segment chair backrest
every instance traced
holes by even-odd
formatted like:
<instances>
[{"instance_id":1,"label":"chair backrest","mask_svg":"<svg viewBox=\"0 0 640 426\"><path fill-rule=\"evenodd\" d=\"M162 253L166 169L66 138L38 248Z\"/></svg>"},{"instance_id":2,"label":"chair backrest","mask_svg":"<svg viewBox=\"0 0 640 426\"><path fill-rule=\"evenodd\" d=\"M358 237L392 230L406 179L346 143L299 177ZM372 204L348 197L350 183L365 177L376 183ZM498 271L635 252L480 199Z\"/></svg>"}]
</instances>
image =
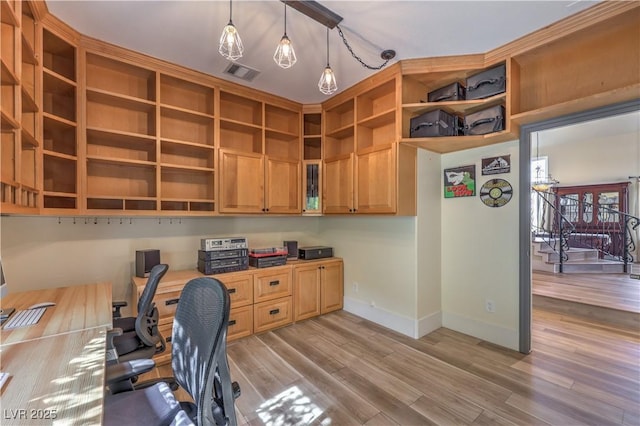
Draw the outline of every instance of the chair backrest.
<instances>
[{"instance_id":1,"label":"chair backrest","mask_svg":"<svg viewBox=\"0 0 640 426\"><path fill-rule=\"evenodd\" d=\"M209 277L201 277L189 281L184 287L180 297L174 319L172 335L172 368L177 383L191 395L197 407L197 425L220 424L220 412L225 420L224 423L236 424L233 396L226 351L226 342L230 305L230 300L226 287L217 279ZM217 395L216 387L220 387L221 394ZM214 385L217 376L219 381L218 386Z\"/></svg>"},{"instance_id":2,"label":"chair backrest","mask_svg":"<svg viewBox=\"0 0 640 426\"><path fill-rule=\"evenodd\" d=\"M148 279L138 302L138 312L135 323L136 334L141 341L147 346L155 346L160 343L163 351L165 344L162 337L157 329L159 315L156 307L153 301L160 281L169 269L168 264L159 264L154 266L150 272Z\"/></svg>"}]
</instances>

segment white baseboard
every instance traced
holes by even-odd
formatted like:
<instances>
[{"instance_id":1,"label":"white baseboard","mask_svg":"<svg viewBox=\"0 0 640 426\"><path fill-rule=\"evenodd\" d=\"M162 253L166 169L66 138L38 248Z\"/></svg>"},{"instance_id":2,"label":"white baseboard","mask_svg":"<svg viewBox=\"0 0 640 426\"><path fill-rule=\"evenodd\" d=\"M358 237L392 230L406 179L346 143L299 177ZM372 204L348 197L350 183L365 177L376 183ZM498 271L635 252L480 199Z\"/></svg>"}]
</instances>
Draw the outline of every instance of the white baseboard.
<instances>
[{"instance_id":1,"label":"white baseboard","mask_svg":"<svg viewBox=\"0 0 640 426\"><path fill-rule=\"evenodd\" d=\"M458 332L462 333L517 351L519 348L519 339L518 330L506 328L498 325L482 322L477 319L464 316L448 312L444 312L442 318L442 326Z\"/></svg>"},{"instance_id":2,"label":"white baseboard","mask_svg":"<svg viewBox=\"0 0 640 426\"><path fill-rule=\"evenodd\" d=\"M435 313L417 320L412 319L371 305L360 300L348 298L345 297L343 309L348 312L405 335L412 338L419 338L441 327L442 323L441 312Z\"/></svg>"}]
</instances>

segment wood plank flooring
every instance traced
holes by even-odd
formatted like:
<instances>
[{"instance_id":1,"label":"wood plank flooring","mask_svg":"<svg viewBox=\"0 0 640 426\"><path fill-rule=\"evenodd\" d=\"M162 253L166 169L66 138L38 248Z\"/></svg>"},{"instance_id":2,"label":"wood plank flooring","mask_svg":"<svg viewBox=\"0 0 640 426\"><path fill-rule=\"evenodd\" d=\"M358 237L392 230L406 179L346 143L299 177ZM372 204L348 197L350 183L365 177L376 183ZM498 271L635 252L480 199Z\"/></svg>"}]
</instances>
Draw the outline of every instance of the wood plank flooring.
<instances>
[{"instance_id":1,"label":"wood plank flooring","mask_svg":"<svg viewBox=\"0 0 640 426\"><path fill-rule=\"evenodd\" d=\"M640 313L640 280L632 279L625 274L556 274L545 272L534 271L532 275L532 294L538 295L596 306L632 312Z\"/></svg>"},{"instance_id":2,"label":"wood plank flooring","mask_svg":"<svg viewBox=\"0 0 640 426\"><path fill-rule=\"evenodd\" d=\"M640 425L640 335L637 329L616 328L534 308L532 354L525 355L443 328L420 339L411 339L346 312L340 311L232 342L227 348L233 379L240 383L242 394L236 402L239 424L262 425L622 425ZM166 375L170 365L156 370Z\"/></svg>"}]
</instances>

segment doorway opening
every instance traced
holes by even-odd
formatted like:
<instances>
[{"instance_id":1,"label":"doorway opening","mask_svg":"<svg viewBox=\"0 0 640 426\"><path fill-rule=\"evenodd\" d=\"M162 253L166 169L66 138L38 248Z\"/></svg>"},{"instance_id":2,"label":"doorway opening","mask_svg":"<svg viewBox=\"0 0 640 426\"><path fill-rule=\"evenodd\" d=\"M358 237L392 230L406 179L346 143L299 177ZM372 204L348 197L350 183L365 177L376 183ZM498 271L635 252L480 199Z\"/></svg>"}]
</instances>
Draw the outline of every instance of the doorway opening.
<instances>
[{"instance_id":1,"label":"doorway opening","mask_svg":"<svg viewBox=\"0 0 640 426\"><path fill-rule=\"evenodd\" d=\"M523 191L532 186L532 159L540 156L531 150L535 148L533 141L541 132L631 113L640 111L640 99L570 115L521 126L520 143L520 187ZM519 216L520 265L519 274L519 297L520 301L519 314L519 351L528 354L531 350L532 294L532 258L531 254L532 248L531 214L533 206L530 189L528 197L526 193L520 197ZM636 191L635 197L636 209L638 204L639 189L637 179L630 191ZM548 167L553 168L553 159L549 159ZM555 172L553 176L562 181L562 177ZM626 154L620 151L619 156ZM635 155L632 153L627 153L626 155ZM579 161L577 155L575 161ZM636 159L640 164L640 158ZM635 153L638 157L640 153Z\"/></svg>"}]
</instances>

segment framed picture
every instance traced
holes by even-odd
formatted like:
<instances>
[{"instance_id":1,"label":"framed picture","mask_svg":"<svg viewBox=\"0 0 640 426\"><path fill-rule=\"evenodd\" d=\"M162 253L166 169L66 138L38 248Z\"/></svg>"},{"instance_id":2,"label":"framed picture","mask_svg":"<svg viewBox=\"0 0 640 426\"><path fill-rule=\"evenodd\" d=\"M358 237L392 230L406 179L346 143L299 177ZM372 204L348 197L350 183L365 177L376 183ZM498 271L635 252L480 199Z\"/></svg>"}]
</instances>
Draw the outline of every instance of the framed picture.
<instances>
[{"instance_id":1,"label":"framed picture","mask_svg":"<svg viewBox=\"0 0 640 426\"><path fill-rule=\"evenodd\" d=\"M483 158L481 163L482 171L482 175L489 175L506 173L510 173L510 155L504 155L496 157Z\"/></svg>"},{"instance_id":2,"label":"framed picture","mask_svg":"<svg viewBox=\"0 0 640 426\"><path fill-rule=\"evenodd\" d=\"M444 198L453 198L473 196L475 195L476 177L476 165L469 165L446 169L444 171Z\"/></svg>"}]
</instances>

